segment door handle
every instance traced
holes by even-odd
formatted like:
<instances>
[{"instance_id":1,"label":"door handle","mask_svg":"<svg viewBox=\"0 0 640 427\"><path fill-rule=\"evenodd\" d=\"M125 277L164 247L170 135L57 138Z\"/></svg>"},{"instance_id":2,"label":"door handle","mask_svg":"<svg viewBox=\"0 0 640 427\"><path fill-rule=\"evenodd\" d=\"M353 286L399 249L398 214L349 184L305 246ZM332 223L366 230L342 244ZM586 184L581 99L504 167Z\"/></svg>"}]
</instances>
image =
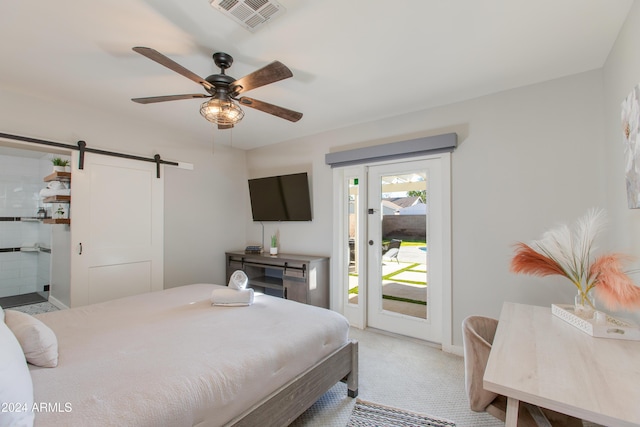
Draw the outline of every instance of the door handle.
<instances>
[{"instance_id":1,"label":"door handle","mask_svg":"<svg viewBox=\"0 0 640 427\"><path fill-rule=\"evenodd\" d=\"M369 240L368 243L370 246L374 245L374 241L373 240Z\"/></svg>"},{"instance_id":2,"label":"door handle","mask_svg":"<svg viewBox=\"0 0 640 427\"><path fill-rule=\"evenodd\" d=\"M78 254L81 255L82 255L82 249L83 251L82 244L83 243L79 243L78 246Z\"/></svg>"}]
</instances>

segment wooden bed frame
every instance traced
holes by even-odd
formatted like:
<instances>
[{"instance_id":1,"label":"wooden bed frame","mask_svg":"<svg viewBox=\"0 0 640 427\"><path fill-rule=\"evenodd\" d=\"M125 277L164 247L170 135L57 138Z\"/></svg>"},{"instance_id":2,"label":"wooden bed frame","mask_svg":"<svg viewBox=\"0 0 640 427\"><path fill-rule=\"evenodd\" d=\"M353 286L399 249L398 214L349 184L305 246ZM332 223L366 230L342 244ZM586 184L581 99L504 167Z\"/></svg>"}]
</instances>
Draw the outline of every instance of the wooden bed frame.
<instances>
[{"instance_id":1,"label":"wooden bed frame","mask_svg":"<svg viewBox=\"0 0 640 427\"><path fill-rule=\"evenodd\" d=\"M355 398L358 393L358 341L352 340L295 378L242 414L230 422L227 426L243 426L252 427L258 425L265 427L272 426L277 427L289 425L299 416L311 406L325 393L339 381L347 382L348 396Z\"/></svg>"}]
</instances>

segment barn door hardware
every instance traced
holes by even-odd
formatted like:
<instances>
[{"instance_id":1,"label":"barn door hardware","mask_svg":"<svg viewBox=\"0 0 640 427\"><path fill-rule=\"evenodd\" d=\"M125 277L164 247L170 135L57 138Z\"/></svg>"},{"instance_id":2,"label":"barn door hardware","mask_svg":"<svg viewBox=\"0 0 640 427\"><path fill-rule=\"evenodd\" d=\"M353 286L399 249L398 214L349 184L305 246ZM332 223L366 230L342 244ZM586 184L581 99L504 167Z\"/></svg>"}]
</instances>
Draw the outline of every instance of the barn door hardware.
<instances>
[{"instance_id":1,"label":"barn door hardware","mask_svg":"<svg viewBox=\"0 0 640 427\"><path fill-rule=\"evenodd\" d=\"M98 149L88 148L85 141L78 141L77 146L51 141L3 133L0 132L0 137L17 141L26 142L34 144L50 146L72 150L79 150L79 156L78 169L83 170L84 168L84 154L88 152L91 153L135 160L156 163L156 171L157 178L160 178L160 165L163 164L174 166L178 166L177 162L162 160L159 154L155 154L153 158L149 158L127 154Z\"/></svg>"}]
</instances>

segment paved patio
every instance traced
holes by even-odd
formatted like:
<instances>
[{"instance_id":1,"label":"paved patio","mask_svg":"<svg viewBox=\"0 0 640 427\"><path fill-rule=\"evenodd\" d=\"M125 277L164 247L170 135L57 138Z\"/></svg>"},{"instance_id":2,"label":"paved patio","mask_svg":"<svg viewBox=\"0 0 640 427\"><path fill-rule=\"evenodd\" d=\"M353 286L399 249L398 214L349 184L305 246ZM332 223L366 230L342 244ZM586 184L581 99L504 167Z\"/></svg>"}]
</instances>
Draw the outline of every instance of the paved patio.
<instances>
[{"instance_id":1,"label":"paved patio","mask_svg":"<svg viewBox=\"0 0 640 427\"><path fill-rule=\"evenodd\" d=\"M392 275L389 279L383 281L383 295L398 298L409 299L417 301L426 301L426 272L427 254L423 247L413 246L401 246L398 255L398 261L383 256L382 271L383 276ZM383 299L383 309L389 311L426 319L426 305L388 299ZM357 286L357 276L350 276L350 289ZM351 294L348 300L352 303L357 304L357 294ZM404 283L403 281L416 282L420 283ZM401 271L410 267L408 271ZM394 271L398 273L393 276Z\"/></svg>"}]
</instances>

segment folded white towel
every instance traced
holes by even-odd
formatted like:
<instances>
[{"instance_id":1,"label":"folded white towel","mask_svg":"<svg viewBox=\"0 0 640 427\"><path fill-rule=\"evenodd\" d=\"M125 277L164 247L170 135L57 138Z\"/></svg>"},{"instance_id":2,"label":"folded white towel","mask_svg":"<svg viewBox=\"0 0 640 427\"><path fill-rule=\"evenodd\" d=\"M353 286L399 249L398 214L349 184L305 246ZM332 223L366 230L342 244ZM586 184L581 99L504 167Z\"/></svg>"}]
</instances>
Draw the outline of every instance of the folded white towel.
<instances>
[{"instance_id":1,"label":"folded white towel","mask_svg":"<svg viewBox=\"0 0 640 427\"><path fill-rule=\"evenodd\" d=\"M248 282L248 278L246 274L241 270L236 270L230 277L229 284L228 282L228 287L234 289L241 290L246 288Z\"/></svg>"},{"instance_id":2,"label":"folded white towel","mask_svg":"<svg viewBox=\"0 0 640 427\"><path fill-rule=\"evenodd\" d=\"M67 183L66 183L59 181L52 181L47 184L47 188L50 189L54 190L67 189L69 188Z\"/></svg>"},{"instance_id":3,"label":"folded white towel","mask_svg":"<svg viewBox=\"0 0 640 427\"><path fill-rule=\"evenodd\" d=\"M252 305L254 298L254 290L250 288L240 290L227 288L225 289L216 289L212 291L211 299L212 305L221 306L241 306Z\"/></svg>"}]
</instances>

